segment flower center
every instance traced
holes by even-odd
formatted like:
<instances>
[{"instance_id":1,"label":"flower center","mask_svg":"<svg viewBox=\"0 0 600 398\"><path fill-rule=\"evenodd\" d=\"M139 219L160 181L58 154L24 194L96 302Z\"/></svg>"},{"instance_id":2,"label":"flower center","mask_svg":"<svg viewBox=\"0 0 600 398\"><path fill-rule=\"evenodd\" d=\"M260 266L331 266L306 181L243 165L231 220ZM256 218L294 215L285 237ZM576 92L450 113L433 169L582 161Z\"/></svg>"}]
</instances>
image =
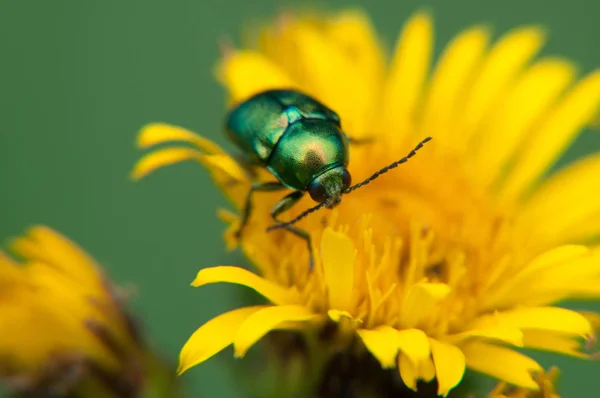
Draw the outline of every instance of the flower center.
<instances>
[{"instance_id":1,"label":"flower center","mask_svg":"<svg viewBox=\"0 0 600 398\"><path fill-rule=\"evenodd\" d=\"M344 197L339 207L332 213L316 216L306 223L314 238L318 238L326 225L344 228L354 241L358 252L355 268L354 306L351 314L371 327L383 324L399 327L419 327L435 336L455 331L479 313L478 296L494 282L496 268L503 266L512 250L507 232L510 227L510 218L494 205L492 198L476 188L457 162L444 163L432 156L423 155L418 161L402 165L399 169ZM423 284L445 284L450 292L432 308L423 308L424 313L418 316L404 314L415 309L405 308L416 285ZM327 311L327 292L319 281L323 274L317 273L299 279L295 285L301 287L305 302L319 312ZM373 159L394 161L365 151L354 154L350 172L363 179L381 167ZM287 265L295 270L304 264L293 261ZM328 223L321 223L326 216Z\"/></svg>"}]
</instances>

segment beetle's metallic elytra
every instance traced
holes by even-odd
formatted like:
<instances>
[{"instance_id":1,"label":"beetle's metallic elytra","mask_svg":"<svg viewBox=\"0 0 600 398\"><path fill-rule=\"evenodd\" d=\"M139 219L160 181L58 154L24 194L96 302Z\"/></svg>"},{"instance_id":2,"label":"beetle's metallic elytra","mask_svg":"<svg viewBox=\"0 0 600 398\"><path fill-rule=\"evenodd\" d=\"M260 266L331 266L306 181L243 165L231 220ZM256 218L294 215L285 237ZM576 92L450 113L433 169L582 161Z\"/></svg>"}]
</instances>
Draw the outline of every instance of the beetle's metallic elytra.
<instances>
[{"instance_id":1,"label":"beetle's metallic elytra","mask_svg":"<svg viewBox=\"0 0 600 398\"><path fill-rule=\"evenodd\" d=\"M333 207L339 200L342 190L350 186L350 176L346 168L349 162L348 139L342 131L339 116L334 112L314 99L296 91L286 90L271 90L255 95L231 111L227 119L227 131L230 139L247 154L252 162L269 170L284 187L297 191L307 191L316 202L328 201L328 207Z\"/></svg>"},{"instance_id":2,"label":"beetle's metallic elytra","mask_svg":"<svg viewBox=\"0 0 600 398\"><path fill-rule=\"evenodd\" d=\"M267 168L278 181L254 184L248 193L243 211L240 228L237 235L239 239L249 218L252 208L252 194L257 191L274 191L288 189L293 191L278 202L271 211L271 216L278 224L268 229L282 228L288 230L306 241L309 249L310 268L313 264L311 242L308 233L293 226L298 220L322 207L332 208L340 203L342 195L367 184L384 173L407 161L429 138L425 139L406 157L385 167L366 180L351 187L351 176L347 169L349 162L349 144L353 142L343 131L340 118L334 111L315 99L296 90L276 89L259 93L239 104L230 111L226 119L226 130L229 137L242 152L251 166ZM319 204L303 213L290 222L281 222L279 216L292 207L307 193Z\"/></svg>"}]
</instances>

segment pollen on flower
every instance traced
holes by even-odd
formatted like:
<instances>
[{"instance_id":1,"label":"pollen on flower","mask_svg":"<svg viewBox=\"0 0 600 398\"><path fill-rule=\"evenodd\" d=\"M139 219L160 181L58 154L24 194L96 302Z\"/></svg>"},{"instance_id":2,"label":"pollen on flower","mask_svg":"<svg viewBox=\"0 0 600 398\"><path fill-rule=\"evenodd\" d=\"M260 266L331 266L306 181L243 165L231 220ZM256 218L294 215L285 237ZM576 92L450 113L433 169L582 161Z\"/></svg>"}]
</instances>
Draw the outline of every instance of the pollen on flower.
<instances>
[{"instance_id":1,"label":"pollen on flower","mask_svg":"<svg viewBox=\"0 0 600 398\"><path fill-rule=\"evenodd\" d=\"M230 343L241 354L272 329L285 328L309 329L329 321L344 323L385 368L395 367L406 386L415 390L418 380L437 380L439 394L445 395L461 381L466 366L532 392L541 388L532 375L543 370L537 362L513 349L527 347L586 358L582 344L595 338L590 316L555 306L561 299L600 298L600 252L580 245L600 234L600 205L592 193L600 190L600 157L594 153L546 178L542 177L600 108L600 70L596 70L577 80L574 66L564 59L535 57L544 42L544 32L535 26L516 28L492 43L487 28L478 25L460 33L447 44L433 71L429 70L433 44L433 21L427 13L417 12L404 26L389 63L368 18L358 11L345 11L335 15L307 18L290 16L277 26L261 30L256 50L233 50L218 65L219 76L234 104L268 88L298 88L340 113L343 131L352 138L369 138L360 144L350 144L350 173L357 182L401 157L426 135L435 138L416 158L368 185L342 197L342 203L332 211L321 209L295 225L309 234L315 251L315 269L309 271L306 243L286 231L264 232L273 223L269 212L285 193L264 193L257 197L241 243L232 234L239 228L239 214L221 214L228 227L224 237L231 249L239 243L261 277L229 266L204 269L198 275L195 286L218 282L239 283L261 292L271 304L221 315L197 330L183 348L180 360L182 371L212 356ZM253 181L273 181L273 176L265 168L255 168L254 176L223 150L178 126L150 125L140 133L140 140L154 144L181 142L193 148L172 157L166 155L179 147L151 151L136 167L134 174L141 176L176 160L196 160L205 166L239 213ZM229 318L227 337L212 347L201 346ZM315 204L307 196L285 214L291 219Z\"/></svg>"}]
</instances>

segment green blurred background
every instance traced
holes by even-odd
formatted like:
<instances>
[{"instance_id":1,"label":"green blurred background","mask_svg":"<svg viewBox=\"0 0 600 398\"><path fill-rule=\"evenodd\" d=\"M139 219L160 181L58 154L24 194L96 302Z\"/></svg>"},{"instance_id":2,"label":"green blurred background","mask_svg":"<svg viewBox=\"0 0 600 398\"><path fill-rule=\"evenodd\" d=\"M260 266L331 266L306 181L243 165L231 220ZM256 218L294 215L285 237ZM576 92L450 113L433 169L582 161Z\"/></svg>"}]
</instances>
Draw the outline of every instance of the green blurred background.
<instances>
[{"instance_id":1,"label":"green blurred background","mask_svg":"<svg viewBox=\"0 0 600 398\"><path fill-rule=\"evenodd\" d=\"M183 164L160 171L139 183L128 181L128 173L140 154L133 145L138 128L151 121L164 121L190 128L230 148L221 132L225 99L224 90L214 81L213 68L218 55L217 41L225 34L237 38L243 23L251 19L269 17L288 6L306 3L274 1L188 0L171 1L147 0L0 1L0 107L1 111L0 156L1 194L0 240L22 233L30 225L40 223L51 226L78 242L98 259L118 283L136 285L136 294L132 303L159 348L175 363L179 350L194 329L218 313L237 307L239 289L232 286L210 286L197 290L188 286L200 267L243 261L238 253L227 253L222 242L222 225L215 216L216 208L227 205L204 171L195 164ZM465 0L441 1L335 1L313 3L330 10L359 5L369 12L383 38L392 44L408 14L426 5L435 14L437 54L452 35L474 23L489 22L498 34L523 23L541 23L549 28L551 38L543 53L558 53L577 62L583 74L600 65L598 19L600 3L582 0L489 1ZM243 396L233 375L228 370L233 361L231 349L182 376L194 396ZM539 355L545 364L555 363L562 366L561 389L566 397L594 397L600 389L600 364ZM568 153L567 160L600 149L599 132L586 132Z\"/></svg>"}]
</instances>

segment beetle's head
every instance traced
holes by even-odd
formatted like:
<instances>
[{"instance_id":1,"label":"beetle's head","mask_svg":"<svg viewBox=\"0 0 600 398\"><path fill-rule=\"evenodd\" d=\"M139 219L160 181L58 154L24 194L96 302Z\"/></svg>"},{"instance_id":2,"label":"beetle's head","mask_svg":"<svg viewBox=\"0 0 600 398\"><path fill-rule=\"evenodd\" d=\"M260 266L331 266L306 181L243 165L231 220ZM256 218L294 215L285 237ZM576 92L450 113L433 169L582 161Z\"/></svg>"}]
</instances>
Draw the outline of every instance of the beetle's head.
<instances>
[{"instance_id":1,"label":"beetle's head","mask_svg":"<svg viewBox=\"0 0 600 398\"><path fill-rule=\"evenodd\" d=\"M351 185L351 176L347 169L343 166L339 166L329 169L315 177L308 186L308 191L312 199L319 203L325 202L325 207L332 209L340 203L342 193Z\"/></svg>"}]
</instances>

